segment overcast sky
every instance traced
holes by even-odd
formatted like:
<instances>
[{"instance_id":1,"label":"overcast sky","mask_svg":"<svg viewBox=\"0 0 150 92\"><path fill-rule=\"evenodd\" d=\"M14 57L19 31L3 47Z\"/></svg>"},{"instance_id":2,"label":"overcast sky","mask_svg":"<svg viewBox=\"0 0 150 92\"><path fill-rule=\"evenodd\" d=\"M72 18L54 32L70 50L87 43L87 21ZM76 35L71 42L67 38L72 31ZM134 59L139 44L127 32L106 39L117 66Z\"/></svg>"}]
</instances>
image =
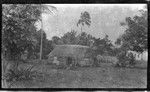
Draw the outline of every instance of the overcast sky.
<instances>
[{"instance_id":1,"label":"overcast sky","mask_svg":"<svg viewBox=\"0 0 150 92\"><path fill-rule=\"evenodd\" d=\"M125 29L126 28L124 28L120 26L120 22L126 21L125 20L125 18L129 16L132 17L136 14L138 14L138 10L143 8L146 5L144 4L50 4L56 7L58 11L54 11L54 14L43 14L43 28L47 35L47 38L50 39L54 36L58 36L60 37L65 33L69 31L71 31L71 29L73 29L79 33L80 31L81 33L80 27L76 27L78 26L76 25L80 17L81 13L81 12L88 11L91 17L91 26L89 27L85 26L83 27L83 31L84 31L98 38L98 37L103 38L105 35L106 34L108 35L110 40L113 42L117 39L120 34L122 34ZM40 26L40 23L39 24Z\"/></svg>"}]
</instances>

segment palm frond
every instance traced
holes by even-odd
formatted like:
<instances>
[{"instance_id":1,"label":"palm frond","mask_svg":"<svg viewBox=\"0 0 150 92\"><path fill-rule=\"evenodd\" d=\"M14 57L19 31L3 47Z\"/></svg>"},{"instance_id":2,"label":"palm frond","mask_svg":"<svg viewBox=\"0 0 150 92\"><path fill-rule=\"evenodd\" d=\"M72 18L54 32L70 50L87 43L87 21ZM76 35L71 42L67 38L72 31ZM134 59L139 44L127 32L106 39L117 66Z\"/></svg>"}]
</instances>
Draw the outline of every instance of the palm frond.
<instances>
[{"instance_id":1,"label":"palm frond","mask_svg":"<svg viewBox=\"0 0 150 92\"><path fill-rule=\"evenodd\" d=\"M77 24L77 26L80 24L82 24L83 27L85 23L88 27L89 27L91 23L91 18L89 13L85 11L86 12L81 13L80 19L79 20Z\"/></svg>"},{"instance_id":2,"label":"palm frond","mask_svg":"<svg viewBox=\"0 0 150 92\"><path fill-rule=\"evenodd\" d=\"M41 5L40 8L41 6L41 11L44 13L49 13L53 14L53 11L56 10L57 12L57 8L53 6L49 5Z\"/></svg>"},{"instance_id":3,"label":"palm frond","mask_svg":"<svg viewBox=\"0 0 150 92\"><path fill-rule=\"evenodd\" d=\"M89 27L91 22L85 21L85 24Z\"/></svg>"},{"instance_id":4,"label":"palm frond","mask_svg":"<svg viewBox=\"0 0 150 92\"><path fill-rule=\"evenodd\" d=\"M79 19L78 23L77 21L77 26L81 23L81 19Z\"/></svg>"}]
</instances>

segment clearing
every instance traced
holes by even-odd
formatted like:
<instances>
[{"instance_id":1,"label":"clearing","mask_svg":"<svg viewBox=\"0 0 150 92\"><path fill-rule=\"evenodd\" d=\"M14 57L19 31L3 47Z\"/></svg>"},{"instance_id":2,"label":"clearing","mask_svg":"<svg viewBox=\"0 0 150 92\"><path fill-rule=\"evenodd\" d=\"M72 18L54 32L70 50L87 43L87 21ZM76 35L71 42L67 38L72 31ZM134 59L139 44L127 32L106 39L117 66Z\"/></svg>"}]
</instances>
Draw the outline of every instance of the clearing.
<instances>
[{"instance_id":1,"label":"clearing","mask_svg":"<svg viewBox=\"0 0 150 92\"><path fill-rule=\"evenodd\" d=\"M137 68L139 67L133 68L123 68L115 67L107 65L102 65L99 67L79 67L75 69L71 70L61 69L52 68L54 67L53 65L43 64L36 64L36 66L37 67L33 68L44 73L44 79L39 79L35 81L22 81L15 83L16 84L12 87L23 88L21 87L30 88L146 88L147 86L147 68Z\"/></svg>"}]
</instances>

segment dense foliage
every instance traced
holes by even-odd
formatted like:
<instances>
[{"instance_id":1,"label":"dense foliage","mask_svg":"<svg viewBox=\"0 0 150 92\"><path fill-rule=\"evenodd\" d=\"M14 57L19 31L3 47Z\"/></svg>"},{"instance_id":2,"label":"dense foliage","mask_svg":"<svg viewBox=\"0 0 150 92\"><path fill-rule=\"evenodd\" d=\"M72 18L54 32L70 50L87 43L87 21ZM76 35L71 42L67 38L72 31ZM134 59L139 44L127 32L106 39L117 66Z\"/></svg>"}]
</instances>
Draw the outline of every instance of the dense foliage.
<instances>
[{"instance_id":1,"label":"dense foliage","mask_svg":"<svg viewBox=\"0 0 150 92\"><path fill-rule=\"evenodd\" d=\"M147 40L148 32L148 28L147 30L148 25L147 16L147 11L145 10L140 10L139 13L140 11L140 15L135 15L133 18L129 17L126 18L126 22L125 23L121 23L122 26L127 26L127 29L126 29L124 34L119 37L116 42L117 44L121 44L121 46L129 50L139 52L137 53L141 53L146 50L147 50L147 46L148 38Z\"/></svg>"},{"instance_id":2,"label":"dense foliage","mask_svg":"<svg viewBox=\"0 0 150 92\"><path fill-rule=\"evenodd\" d=\"M116 44L119 45L120 45L120 53L117 54L119 55L117 55L120 62L118 62L119 64L124 66L129 64L130 65L134 65L135 63L135 55L134 57L133 53L126 53L129 51L134 51L140 54L141 53L142 53L148 49L147 46L148 41L147 37L148 35L148 31L147 26L148 28L147 15L147 10L140 10L140 15L135 15L133 18L129 17L126 18L126 21L121 23L121 26L126 26L127 28L124 33L125 34L123 34L117 39Z\"/></svg>"},{"instance_id":3,"label":"dense foliage","mask_svg":"<svg viewBox=\"0 0 150 92\"><path fill-rule=\"evenodd\" d=\"M77 35L77 32L73 30L73 31L65 33L62 37L53 36L52 38L52 42L54 46L57 45L67 44L78 45L90 46L95 52L96 53L92 55L96 55L95 56L99 54L114 55L114 47L111 41L109 39L107 34L104 38L95 38L95 37L91 35L86 33L87 32L83 32Z\"/></svg>"},{"instance_id":4,"label":"dense foliage","mask_svg":"<svg viewBox=\"0 0 150 92\"><path fill-rule=\"evenodd\" d=\"M5 3L2 7L2 26L2 48L4 57L8 58L6 59L16 60L21 59L21 55L25 53L23 52L26 51L28 52L28 56L31 56L35 54L36 53L33 53L40 43L39 42L40 33L37 33L36 28L34 24L39 20L41 20L41 13L45 10L43 9L48 9L47 7L43 5L33 4L13 4L5 5ZM45 38L43 37L44 40L46 40L46 36ZM48 43L48 40L47 42L43 41L43 42Z\"/></svg>"},{"instance_id":5,"label":"dense foliage","mask_svg":"<svg viewBox=\"0 0 150 92\"><path fill-rule=\"evenodd\" d=\"M9 63L15 63L11 65L18 66L18 64L22 58L22 57L26 56L27 57L23 59L33 59L38 58L39 48L40 41L39 40L41 36L40 35L39 31L36 30L35 23L40 20L41 20L41 16L42 12L47 12L43 10L47 10L50 9L46 6L37 4L3 4L2 7L2 53L1 53L3 60L2 59L3 69L3 76L5 73L7 74L6 70L7 71ZM45 51L44 55L50 52L51 48L51 42L46 39L46 33L45 36L43 38L43 43L47 44L46 45L43 50L44 53ZM16 73L12 73L18 68L17 67L13 68L11 73L10 73L9 77L13 78L14 77L10 75L14 75ZM19 74L21 73L20 69L19 71L18 70ZM56 8L54 7L50 6L52 7L50 8ZM16 76L14 78L16 78L17 74ZM29 72L28 70L27 72ZM27 55L24 55L25 54Z\"/></svg>"}]
</instances>

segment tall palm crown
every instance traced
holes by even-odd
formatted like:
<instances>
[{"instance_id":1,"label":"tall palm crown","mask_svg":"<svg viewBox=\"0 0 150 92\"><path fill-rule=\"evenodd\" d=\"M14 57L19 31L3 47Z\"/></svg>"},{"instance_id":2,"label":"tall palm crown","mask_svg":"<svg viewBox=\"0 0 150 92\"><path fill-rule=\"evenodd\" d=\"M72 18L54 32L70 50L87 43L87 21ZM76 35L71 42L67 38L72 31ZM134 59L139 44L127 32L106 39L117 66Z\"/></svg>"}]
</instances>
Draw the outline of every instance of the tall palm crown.
<instances>
[{"instance_id":1,"label":"tall palm crown","mask_svg":"<svg viewBox=\"0 0 150 92\"><path fill-rule=\"evenodd\" d=\"M49 5L44 5L46 4L42 5L44 4L41 4L37 5L41 15L43 13L50 14L54 14L54 11L57 11L57 8L53 6ZM39 18L40 20L42 19L40 18Z\"/></svg>"},{"instance_id":2,"label":"tall palm crown","mask_svg":"<svg viewBox=\"0 0 150 92\"><path fill-rule=\"evenodd\" d=\"M83 27L85 24L89 27L91 23L91 19L90 14L86 11L82 13L81 14L79 21L78 19L77 26L80 24L82 24ZM81 28L81 33L82 31L82 26Z\"/></svg>"}]
</instances>

